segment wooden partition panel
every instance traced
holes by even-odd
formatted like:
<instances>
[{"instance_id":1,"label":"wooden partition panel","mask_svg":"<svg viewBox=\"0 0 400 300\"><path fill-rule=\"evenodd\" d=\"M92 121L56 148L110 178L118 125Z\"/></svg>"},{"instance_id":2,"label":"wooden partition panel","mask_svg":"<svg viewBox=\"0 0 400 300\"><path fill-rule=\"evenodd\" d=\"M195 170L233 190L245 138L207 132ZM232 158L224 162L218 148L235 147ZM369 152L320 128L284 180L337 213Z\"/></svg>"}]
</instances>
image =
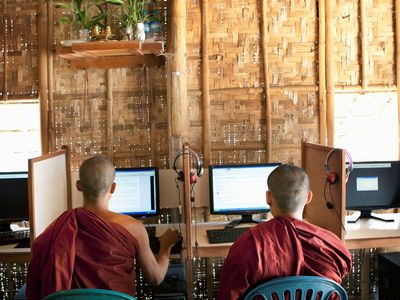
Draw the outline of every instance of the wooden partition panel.
<instances>
[{"instance_id":1,"label":"wooden partition panel","mask_svg":"<svg viewBox=\"0 0 400 300\"><path fill-rule=\"evenodd\" d=\"M313 193L313 198L310 204L306 205L304 213L304 218L311 223L326 229L337 235L340 239L344 240L345 228L344 230L345 218L345 150L303 142L302 145L302 166L307 172L310 179L311 189ZM337 173L337 177L334 183L327 182L328 174L326 167L327 162L329 165L329 171ZM327 160L329 154L328 162Z\"/></svg>"},{"instance_id":2,"label":"wooden partition panel","mask_svg":"<svg viewBox=\"0 0 400 300\"><path fill-rule=\"evenodd\" d=\"M62 213L72 207L71 194L69 159L66 150L62 150L48 154L35 158L29 159L28 170L29 204L30 218L31 240L32 241L45 230L46 227Z\"/></svg>"}]
</instances>

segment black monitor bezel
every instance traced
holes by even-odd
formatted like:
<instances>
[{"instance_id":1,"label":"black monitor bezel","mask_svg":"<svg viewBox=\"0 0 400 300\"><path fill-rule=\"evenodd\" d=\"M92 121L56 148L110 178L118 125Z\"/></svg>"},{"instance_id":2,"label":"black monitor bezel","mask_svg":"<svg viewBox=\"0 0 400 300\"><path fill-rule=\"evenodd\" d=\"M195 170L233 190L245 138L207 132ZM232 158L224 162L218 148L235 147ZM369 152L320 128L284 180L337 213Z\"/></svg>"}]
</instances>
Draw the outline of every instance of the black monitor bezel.
<instances>
[{"instance_id":1,"label":"black monitor bezel","mask_svg":"<svg viewBox=\"0 0 400 300\"><path fill-rule=\"evenodd\" d=\"M26 201L27 214L26 217L17 217L1 218L0 216L0 222L1 224L8 223L24 221L28 221L30 213L29 212L29 185L28 181L29 177L29 173L26 171L15 171L10 172L0 172L0 177L4 175L26 175L27 198ZM2 179L1 177L0 180Z\"/></svg>"},{"instance_id":2,"label":"black monitor bezel","mask_svg":"<svg viewBox=\"0 0 400 300\"><path fill-rule=\"evenodd\" d=\"M263 163L259 164L236 164L214 165L209 165L209 188L210 214L215 215L249 215L263 213L267 213L271 211L269 207L266 202L265 205L266 205L265 209L238 210L232 210L220 211L222 210L215 211L214 207L213 186L213 170L217 169L226 168L237 168L260 167L269 167L274 166L278 167L282 163ZM265 184L267 188L267 181Z\"/></svg>"},{"instance_id":3,"label":"black monitor bezel","mask_svg":"<svg viewBox=\"0 0 400 300\"><path fill-rule=\"evenodd\" d=\"M353 169L349 176L348 180L346 184L346 210L365 211L372 211L382 209L390 209L400 207L400 183L397 190L397 196L398 194L397 200L392 200L390 204L386 202L384 203L376 203L375 205L370 203L362 205L358 205L354 204L349 205L349 201L350 197L349 189L356 172L357 168L357 164L385 164L383 163L398 164L397 168L399 172L399 179L400 177L400 161L392 160L386 161L361 161L353 162ZM358 203L362 201L358 199L356 200L351 200Z\"/></svg>"},{"instance_id":4,"label":"black monitor bezel","mask_svg":"<svg viewBox=\"0 0 400 300\"><path fill-rule=\"evenodd\" d=\"M137 167L133 168L116 168L115 170L117 176L117 172L120 171L124 172L129 171L135 172L144 171L154 171L155 177L155 183L156 191L155 195L156 199L155 204L155 210L154 212L150 212L126 213L120 213L122 214L131 216L135 218L140 218L156 216L160 215L160 207L159 186L159 171L158 167ZM118 185L117 183L116 189L118 189Z\"/></svg>"}]
</instances>

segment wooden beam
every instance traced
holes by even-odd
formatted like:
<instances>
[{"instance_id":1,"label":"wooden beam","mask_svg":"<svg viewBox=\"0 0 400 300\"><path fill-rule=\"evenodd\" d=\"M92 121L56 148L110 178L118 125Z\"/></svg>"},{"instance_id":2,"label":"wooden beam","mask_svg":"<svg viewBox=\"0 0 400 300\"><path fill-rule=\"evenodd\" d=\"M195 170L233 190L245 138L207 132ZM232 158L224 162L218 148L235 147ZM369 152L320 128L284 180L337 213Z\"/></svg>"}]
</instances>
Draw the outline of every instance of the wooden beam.
<instances>
[{"instance_id":1,"label":"wooden beam","mask_svg":"<svg viewBox=\"0 0 400 300\"><path fill-rule=\"evenodd\" d=\"M39 98L40 103L41 141L42 154L49 153L48 126L48 58L47 54L48 44L47 35L48 37L48 27L47 4L42 1L38 1L38 8L39 12L38 23L38 76Z\"/></svg>"},{"instance_id":2,"label":"wooden beam","mask_svg":"<svg viewBox=\"0 0 400 300\"><path fill-rule=\"evenodd\" d=\"M272 127L272 116L271 109L272 103L270 95L269 81L269 72L268 49L268 33L267 10L267 0L262 0L262 7L261 14L262 20L261 24L262 28L261 27L262 44L261 44L263 56L263 65L264 81L265 107L266 129L266 141L265 145L266 153L266 159L269 163L271 161Z\"/></svg>"},{"instance_id":3,"label":"wooden beam","mask_svg":"<svg viewBox=\"0 0 400 300\"><path fill-rule=\"evenodd\" d=\"M325 67L326 59L326 28L325 24L326 20L325 15L325 0L318 0L319 27L318 29L319 35L318 48L319 46L318 59L319 83L319 126L320 144L325 145L327 144L327 125L326 88L326 71Z\"/></svg>"},{"instance_id":4,"label":"wooden beam","mask_svg":"<svg viewBox=\"0 0 400 300\"><path fill-rule=\"evenodd\" d=\"M135 68L145 66L160 66L165 65L165 56L144 55L142 56L118 56L108 57L88 58L84 58L77 60L70 60L70 67L73 69L86 69L90 68L105 69L114 68L129 67L133 67Z\"/></svg>"},{"instance_id":5,"label":"wooden beam","mask_svg":"<svg viewBox=\"0 0 400 300\"><path fill-rule=\"evenodd\" d=\"M54 31L54 8L53 1L49 0L47 7L48 22L47 27L47 54L48 72L47 70L48 78L48 108L49 106L48 115L48 151L51 152L56 150L55 135L55 125L54 102L54 82L53 53Z\"/></svg>"},{"instance_id":6,"label":"wooden beam","mask_svg":"<svg viewBox=\"0 0 400 300\"><path fill-rule=\"evenodd\" d=\"M396 53L396 77L397 91L398 113L398 128L400 128L400 1L395 1L395 41L396 47L395 45ZM399 142L399 159L400 157L400 140Z\"/></svg>"},{"instance_id":7,"label":"wooden beam","mask_svg":"<svg viewBox=\"0 0 400 300\"><path fill-rule=\"evenodd\" d=\"M8 50L7 46L8 42L7 37L7 22L7 0L3 0L3 25L2 23L3 29L3 35L4 33L3 40L4 49L3 54L3 80L2 87L3 85L2 94L2 100L7 102L8 96L7 75L8 71L8 60L7 62L8 57L7 54Z\"/></svg>"},{"instance_id":8,"label":"wooden beam","mask_svg":"<svg viewBox=\"0 0 400 300\"><path fill-rule=\"evenodd\" d=\"M365 0L361 0L359 1L360 27L360 31L361 47L360 52L361 50L361 82L363 89L366 89L368 85L367 71L368 61L368 47L367 24L366 9Z\"/></svg>"},{"instance_id":9,"label":"wooden beam","mask_svg":"<svg viewBox=\"0 0 400 300\"><path fill-rule=\"evenodd\" d=\"M186 0L172 0L168 2L168 53L167 57L168 61L167 66L167 90L169 114L169 133L170 141L169 145L170 159L170 166L174 157L183 148L183 139L187 138L189 134L189 118L186 76Z\"/></svg>"},{"instance_id":10,"label":"wooden beam","mask_svg":"<svg viewBox=\"0 0 400 300\"><path fill-rule=\"evenodd\" d=\"M325 5L326 13L326 84L327 90L326 99L327 115L326 119L327 127L327 146L333 146L334 142L334 52L333 29L334 18L333 15L333 6L334 0L326 0L326 7Z\"/></svg>"},{"instance_id":11,"label":"wooden beam","mask_svg":"<svg viewBox=\"0 0 400 300\"><path fill-rule=\"evenodd\" d=\"M109 160L113 161L114 157L114 152L113 145L114 147L113 125L113 79L112 70L107 68L106 73L106 83L107 105L107 147L108 151L107 152L107 156Z\"/></svg>"},{"instance_id":12,"label":"wooden beam","mask_svg":"<svg viewBox=\"0 0 400 300\"><path fill-rule=\"evenodd\" d=\"M206 168L209 166L211 158L210 126L211 117L210 114L210 106L209 71L209 65L208 36L209 31L208 26L209 22L208 18L208 7L209 3L208 0L201 0L201 58L202 66L201 64L202 74L201 82L202 90L202 97L203 119L202 138L203 136L203 164Z\"/></svg>"}]
</instances>

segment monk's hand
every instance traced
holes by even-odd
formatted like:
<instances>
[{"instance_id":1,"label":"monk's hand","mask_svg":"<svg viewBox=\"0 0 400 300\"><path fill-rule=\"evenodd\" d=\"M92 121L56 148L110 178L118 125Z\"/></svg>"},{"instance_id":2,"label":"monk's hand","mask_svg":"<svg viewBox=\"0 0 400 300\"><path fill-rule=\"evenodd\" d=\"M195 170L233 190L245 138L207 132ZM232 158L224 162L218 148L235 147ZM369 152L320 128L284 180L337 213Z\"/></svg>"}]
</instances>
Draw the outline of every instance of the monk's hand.
<instances>
[{"instance_id":1,"label":"monk's hand","mask_svg":"<svg viewBox=\"0 0 400 300\"><path fill-rule=\"evenodd\" d=\"M171 247L175 244L181 239L181 235L178 230L175 230L169 229L165 232L159 237L160 247L164 246L167 247Z\"/></svg>"}]
</instances>

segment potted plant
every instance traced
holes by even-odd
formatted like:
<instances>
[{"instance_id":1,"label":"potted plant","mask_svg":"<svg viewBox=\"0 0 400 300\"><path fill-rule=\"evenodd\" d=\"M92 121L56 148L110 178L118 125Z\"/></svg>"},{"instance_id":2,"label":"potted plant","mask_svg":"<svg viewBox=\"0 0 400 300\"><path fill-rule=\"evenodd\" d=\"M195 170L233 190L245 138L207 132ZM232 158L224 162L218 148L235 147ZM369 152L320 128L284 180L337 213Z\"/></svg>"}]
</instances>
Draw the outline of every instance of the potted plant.
<instances>
[{"instance_id":1,"label":"potted plant","mask_svg":"<svg viewBox=\"0 0 400 300\"><path fill-rule=\"evenodd\" d=\"M102 4L105 2L102 0L71 0L73 1L68 3L60 2L55 3L56 7L60 7L72 11L72 16L61 17L57 20L61 23L69 24L72 23L79 31L79 39L89 39L90 33L94 26L99 26L100 28L104 28L102 21L106 19L107 14L104 10ZM44 1L48 3L48 0Z\"/></svg>"},{"instance_id":2,"label":"potted plant","mask_svg":"<svg viewBox=\"0 0 400 300\"><path fill-rule=\"evenodd\" d=\"M145 39L144 22L154 19L154 15L153 17L146 8L145 1L141 0L105 0L105 2L110 4L120 6L120 12L119 19L124 31L127 38L132 39L133 33L133 29L136 25L136 38L143 42Z\"/></svg>"}]
</instances>

